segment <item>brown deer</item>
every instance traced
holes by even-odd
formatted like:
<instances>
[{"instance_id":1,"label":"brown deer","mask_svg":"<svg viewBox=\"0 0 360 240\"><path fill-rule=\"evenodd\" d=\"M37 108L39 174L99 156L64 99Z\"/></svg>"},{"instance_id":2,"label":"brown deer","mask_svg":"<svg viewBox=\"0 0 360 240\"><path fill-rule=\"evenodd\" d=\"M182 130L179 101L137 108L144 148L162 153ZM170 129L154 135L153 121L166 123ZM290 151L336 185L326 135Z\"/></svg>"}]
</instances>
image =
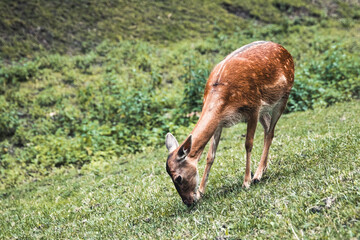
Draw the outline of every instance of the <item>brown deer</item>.
<instances>
[{"instance_id":1,"label":"brown deer","mask_svg":"<svg viewBox=\"0 0 360 240\"><path fill-rule=\"evenodd\" d=\"M180 145L171 133L167 133L165 143L169 153L166 165L166 169L184 203L189 206L201 198L204 193L210 170L213 163L223 127L230 127L241 121L247 122L247 131L245 143L246 155L246 166L243 187L249 188L251 183L260 181L267 167L268 152L274 135L274 130L277 122L284 110L294 81L294 63L291 55L285 48L278 44L266 41L257 41L244 46L231 53L212 70L205 87L202 112L197 124L187 139ZM264 129L264 145L260 163L252 180L251 178L250 165L254 134L259 120ZM198 185L199 181L197 165L203 150L211 137L211 142L206 161L206 165L199 189Z\"/></svg>"}]
</instances>

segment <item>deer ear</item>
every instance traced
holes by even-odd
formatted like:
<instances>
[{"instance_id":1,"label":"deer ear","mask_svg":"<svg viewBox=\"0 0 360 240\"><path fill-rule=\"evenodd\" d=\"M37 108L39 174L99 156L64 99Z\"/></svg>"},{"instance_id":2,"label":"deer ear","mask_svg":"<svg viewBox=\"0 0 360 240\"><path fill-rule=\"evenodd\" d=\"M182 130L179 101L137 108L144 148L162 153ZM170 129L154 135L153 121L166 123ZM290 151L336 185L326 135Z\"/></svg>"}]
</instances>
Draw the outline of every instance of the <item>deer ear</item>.
<instances>
[{"instance_id":1,"label":"deer ear","mask_svg":"<svg viewBox=\"0 0 360 240\"><path fill-rule=\"evenodd\" d=\"M170 153L174 151L179 145L176 139L171 133L167 133L165 141L165 144L169 152Z\"/></svg>"},{"instance_id":2,"label":"deer ear","mask_svg":"<svg viewBox=\"0 0 360 240\"><path fill-rule=\"evenodd\" d=\"M190 135L185 141L180 148L178 152L178 154L177 154L179 159L183 159L190 153L192 142L192 135Z\"/></svg>"}]
</instances>

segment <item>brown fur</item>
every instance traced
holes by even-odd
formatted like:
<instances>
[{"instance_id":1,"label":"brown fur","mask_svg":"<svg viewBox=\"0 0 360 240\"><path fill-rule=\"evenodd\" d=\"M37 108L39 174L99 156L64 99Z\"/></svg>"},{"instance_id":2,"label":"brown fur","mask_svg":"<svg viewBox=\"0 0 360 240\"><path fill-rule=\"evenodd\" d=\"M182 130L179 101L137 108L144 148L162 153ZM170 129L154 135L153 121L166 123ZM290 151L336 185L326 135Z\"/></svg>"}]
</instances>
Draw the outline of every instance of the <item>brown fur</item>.
<instances>
[{"instance_id":1,"label":"brown fur","mask_svg":"<svg viewBox=\"0 0 360 240\"><path fill-rule=\"evenodd\" d=\"M259 181L266 168L268 152L274 133L275 126L284 109L294 81L294 65L292 57L285 48L278 44L271 42L254 42L239 49L230 54L214 68L210 75L205 88L202 112L198 122L190 135L181 146L175 146L167 161L168 172L184 202L189 205L200 198L204 192L210 169L214 159L222 128L231 126L240 121L247 121L248 125L245 144L246 152L246 167L244 181L244 187L249 187L251 182L250 169L250 161L254 135L258 119L264 127L264 151L253 181ZM196 191L197 163L205 146L211 138L212 142L207 158L207 165L201 182L199 191ZM174 181L179 175L183 181L179 184ZM167 136L167 141L173 138L171 134Z\"/></svg>"}]
</instances>

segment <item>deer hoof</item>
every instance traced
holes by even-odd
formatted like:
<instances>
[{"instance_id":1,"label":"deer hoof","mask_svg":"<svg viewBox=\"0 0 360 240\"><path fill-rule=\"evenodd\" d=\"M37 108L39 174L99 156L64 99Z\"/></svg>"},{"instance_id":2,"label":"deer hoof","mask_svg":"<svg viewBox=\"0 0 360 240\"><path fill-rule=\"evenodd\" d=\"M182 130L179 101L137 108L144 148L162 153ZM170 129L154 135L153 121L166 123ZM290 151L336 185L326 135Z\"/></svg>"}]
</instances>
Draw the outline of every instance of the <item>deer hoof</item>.
<instances>
[{"instance_id":1,"label":"deer hoof","mask_svg":"<svg viewBox=\"0 0 360 240\"><path fill-rule=\"evenodd\" d=\"M247 189L251 188L250 187L251 182L249 181L244 181L243 185L242 186L243 188Z\"/></svg>"},{"instance_id":2,"label":"deer hoof","mask_svg":"<svg viewBox=\"0 0 360 240\"><path fill-rule=\"evenodd\" d=\"M195 202L199 201L204 195L201 191L198 190L195 194L194 197Z\"/></svg>"},{"instance_id":3,"label":"deer hoof","mask_svg":"<svg viewBox=\"0 0 360 240\"><path fill-rule=\"evenodd\" d=\"M251 181L255 184L256 184L260 182L260 179L256 178L255 178Z\"/></svg>"}]
</instances>

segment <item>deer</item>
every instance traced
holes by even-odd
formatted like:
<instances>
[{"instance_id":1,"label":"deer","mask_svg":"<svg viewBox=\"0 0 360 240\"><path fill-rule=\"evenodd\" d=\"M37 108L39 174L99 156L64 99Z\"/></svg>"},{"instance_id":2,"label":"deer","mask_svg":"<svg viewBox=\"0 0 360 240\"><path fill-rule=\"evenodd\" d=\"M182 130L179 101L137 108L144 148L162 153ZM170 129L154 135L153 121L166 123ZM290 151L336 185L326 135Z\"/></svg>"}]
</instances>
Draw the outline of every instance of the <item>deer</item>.
<instances>
[{"instance_id":1,"label":"deer","mask_svg":"<svg viewBox=\"0 0 360 240\"><path fill-rule=\"evenodd\" d=\"M245 140L246 162L244 179L242 187L248 189L252 183L256 183L260 181L267 168L269 149L274 137L274 129L280 117L285 109L294 80L294 63L291 55L282 45L269 41L256 41L241 47L228 55L225 59L216 65L211 72L206 83L204 93L202 111L197 123L190 134L181 145L171 133L166 134L165 143L169 153L166 163L166 171L170 176L182 200L187 206L191 206L204 196L209 174L214 161L223 127L228 128L240 122L247 122L247 127ZM261 158L257 170L252 178L250 167L254 136L259 120L264 130L264 143ZM199 186L198 162L205 147L210 140L210 144L206 159L206 166Z\"/></svg>"}]
</instances>

